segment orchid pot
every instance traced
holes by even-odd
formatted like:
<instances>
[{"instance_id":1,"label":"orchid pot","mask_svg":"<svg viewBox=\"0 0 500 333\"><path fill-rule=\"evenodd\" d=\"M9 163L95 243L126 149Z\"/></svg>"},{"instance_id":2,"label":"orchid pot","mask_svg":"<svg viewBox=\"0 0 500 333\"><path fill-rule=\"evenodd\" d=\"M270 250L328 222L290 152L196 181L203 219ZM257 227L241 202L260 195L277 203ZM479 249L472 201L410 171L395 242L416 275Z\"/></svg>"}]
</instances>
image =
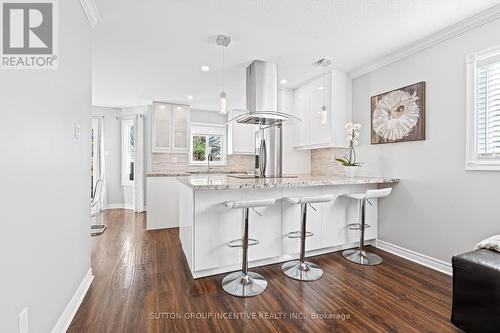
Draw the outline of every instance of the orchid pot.
<instances>
[{"instance_id":1,"label":"orchid pot","mask_svg":"<svg viewBox=\"0 0 500 333\"><path fill-rule=\"evenodd\" d=\"M345 177L352 178L356 176L356 172L358 167L354 166L346 166L345 165L344 170Z\"/></svg>"}]
</instances>

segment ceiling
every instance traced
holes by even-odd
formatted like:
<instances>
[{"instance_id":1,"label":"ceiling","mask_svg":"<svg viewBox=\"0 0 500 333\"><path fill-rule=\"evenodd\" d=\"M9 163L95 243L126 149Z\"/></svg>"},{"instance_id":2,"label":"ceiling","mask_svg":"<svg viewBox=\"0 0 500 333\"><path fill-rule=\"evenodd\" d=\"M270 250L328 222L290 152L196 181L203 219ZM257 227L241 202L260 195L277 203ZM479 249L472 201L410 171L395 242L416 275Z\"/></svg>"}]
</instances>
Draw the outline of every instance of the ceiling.
<instances>
[{"instance_id":1,"label":"ceiling","mask_svg":"<svg viewBox=\"0 0 500 333\"><path fill-rule=\"evenodd\" d=\"M333 68L348 72L373 60L395 51L488 8L500 4L499 0L268 0L95 0L102 19L93 32L93 104L100 106L132 106L148 104L153 100L162 100L189 104L196 109L216 110L218 106L218 95L222 89L222 78L224 73L229 108L245 108L245 67L254 59L276 62L279 66L280 78L289 80L285 87L292 88L321 73L322 69L313 64L319 59L325 57L333 59ZM222 71L222 50L214 43L218 33L232 36L232 42L226 50L226 69ZM212 69L207 73L200 71L200 65L208 65ZM192 94L192 101L186 98Z\"/></svg>"}]
</instances>

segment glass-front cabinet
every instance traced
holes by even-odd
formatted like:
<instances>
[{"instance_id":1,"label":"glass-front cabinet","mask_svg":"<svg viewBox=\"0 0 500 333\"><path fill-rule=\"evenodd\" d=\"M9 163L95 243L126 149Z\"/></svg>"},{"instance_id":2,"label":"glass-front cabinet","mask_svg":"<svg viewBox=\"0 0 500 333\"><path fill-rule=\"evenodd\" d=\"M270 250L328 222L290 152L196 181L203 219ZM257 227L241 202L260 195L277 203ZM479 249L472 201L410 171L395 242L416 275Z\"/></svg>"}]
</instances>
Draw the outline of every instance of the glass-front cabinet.
<instances>
[{"instance_id":1,"label":"glass-front cabinet","mask_svg":"<svg viewBox=\"0 0 500 333\"><path fill-rule=\"evenodd\" d=\"M190 109L189 105L183 105L160 102L153 102L152 137L152 152L156 153L167 152L187 152L188 148L189 129Z\"/></svg>"}]
</instances>

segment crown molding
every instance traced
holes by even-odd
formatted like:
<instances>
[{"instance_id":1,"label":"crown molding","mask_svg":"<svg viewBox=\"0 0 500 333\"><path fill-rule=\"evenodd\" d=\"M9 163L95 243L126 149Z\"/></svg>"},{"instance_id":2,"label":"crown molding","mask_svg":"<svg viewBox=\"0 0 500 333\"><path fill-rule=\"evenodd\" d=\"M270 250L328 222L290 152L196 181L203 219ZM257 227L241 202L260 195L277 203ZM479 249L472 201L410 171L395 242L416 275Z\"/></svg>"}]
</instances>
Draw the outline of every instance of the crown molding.
<instances>
[{"instance_id":1,"label":"crown molding","mask_svg":"<svg viewBox=\"0 0 500 333\"><path fill-rule=\"evenodd\" d=\"M95 27L98 23L100 19L99 13L96 5L94 0L80 0L80 2L85 13L92 28L96 28Z\"/></svg>"},{"instance_id":2,"label":"crown molding","mask_svg":"<svg viewBox=\"0 0 500 333\"><path fill-rule=\"evenodd\" d=\"M445 41L463 34L469 31L487 24L500 18L500 5L497 5L475 15L449 27L409 45L404 48L361 66L350 72L351 79L354 79L373 71L386 66L397 61L419 52Z\"/></svg>"}]
</instances>

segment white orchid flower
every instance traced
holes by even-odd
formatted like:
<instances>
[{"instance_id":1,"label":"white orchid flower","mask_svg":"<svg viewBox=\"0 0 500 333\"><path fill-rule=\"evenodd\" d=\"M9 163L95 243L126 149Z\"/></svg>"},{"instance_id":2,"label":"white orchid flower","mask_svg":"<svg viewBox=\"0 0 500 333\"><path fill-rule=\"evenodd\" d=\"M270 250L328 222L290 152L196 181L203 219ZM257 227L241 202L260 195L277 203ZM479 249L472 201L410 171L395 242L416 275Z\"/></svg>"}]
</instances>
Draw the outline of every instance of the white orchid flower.
<instances>
[{"instance_id":1,"label":"white orchid flower","mask_svg":"<svg viewBox=\"0 0 500 333\"><path fill-rule=\"evenodd\" d=\"M353 139L352 136L348 136L346 139L346 140L349 144Z\"/></svg>"},{"instance_id":2,"label":"white orchid flower","mask_svg":"<svg viewBox=\"0 0 500 333\"><path fill-rule=\"evenodd\" d=\"M353 128L354 124L351 122L349 122L345 124L345 129L349 130Z\"/></svg>"},{"instance_id":3,"label":"white orchid flower","mask_svg":"<svg viewBox=\"0 0 500 333\"><path fill-rule=\"evenodd\" d=\"M353 138L352 142L354 146L357 146L358 145L358 141L354 139Z\"/></svg>"},{"instance_id":4,"label":"white orchid flower","mask_svg":"<svg viewBox=\"0 0 500 333\"><path fill-rule=\"evenodd\" d=\"M357 124L353 124L353 128L356 130L357 130L361 129L362 125L359 123L355 123Z\"/></svg>"},{"instance_id":5,"label":"white orchid flower","mask_svg":"<svg viewBox=\"0 0 500 333\"><path fill-rule=\"evenodd\" d=\"M354 138L359 138L360 137L360 133L356 131L355 133L354 131Z\"/></svg>"}]
</instances>

